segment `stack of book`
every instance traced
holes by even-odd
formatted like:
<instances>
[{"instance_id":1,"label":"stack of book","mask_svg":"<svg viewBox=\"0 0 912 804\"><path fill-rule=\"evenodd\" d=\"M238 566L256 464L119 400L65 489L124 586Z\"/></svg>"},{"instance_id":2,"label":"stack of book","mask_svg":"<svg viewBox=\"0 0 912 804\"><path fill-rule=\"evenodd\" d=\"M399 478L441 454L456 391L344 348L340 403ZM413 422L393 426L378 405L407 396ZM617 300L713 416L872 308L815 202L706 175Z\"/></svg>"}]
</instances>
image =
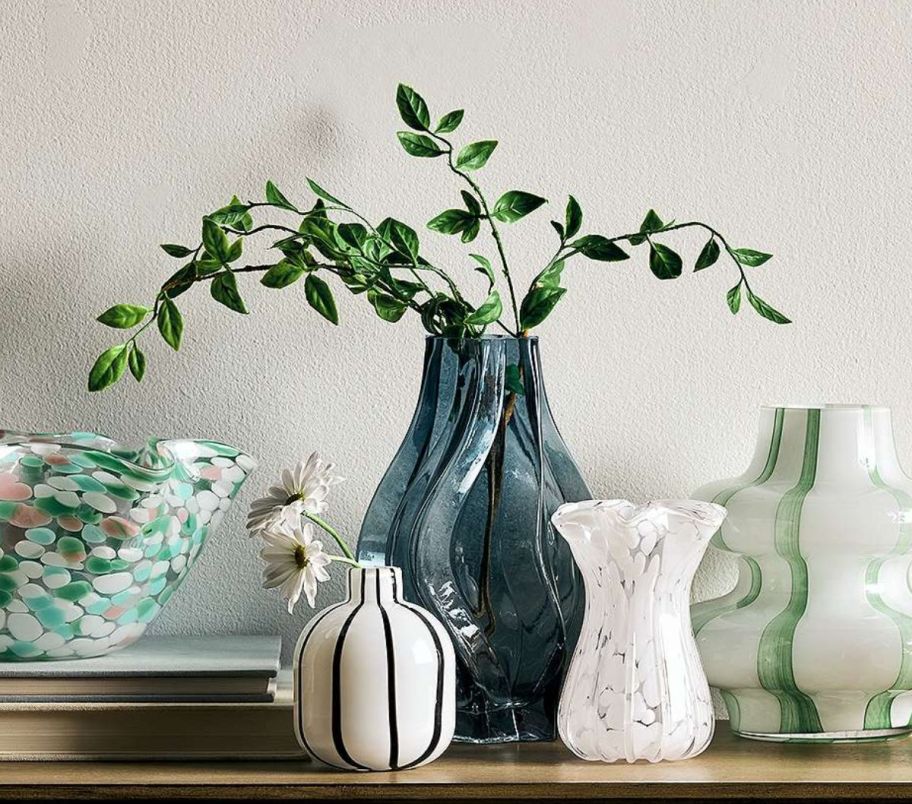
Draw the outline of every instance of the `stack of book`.
<instances>
[{"instance_id":1,"label":"stack of book","mask_svg":"<svg viewBox=\"0 0 912 804\"><path fill-rule=\"evenodd\" d=\"M280 639L273 637L145 637L133 646L107 656L72 661L0 663L0 760L88 759L226 759L302 758L293 730L290 676L280 674Z\"/></svg>"}]
</instances>

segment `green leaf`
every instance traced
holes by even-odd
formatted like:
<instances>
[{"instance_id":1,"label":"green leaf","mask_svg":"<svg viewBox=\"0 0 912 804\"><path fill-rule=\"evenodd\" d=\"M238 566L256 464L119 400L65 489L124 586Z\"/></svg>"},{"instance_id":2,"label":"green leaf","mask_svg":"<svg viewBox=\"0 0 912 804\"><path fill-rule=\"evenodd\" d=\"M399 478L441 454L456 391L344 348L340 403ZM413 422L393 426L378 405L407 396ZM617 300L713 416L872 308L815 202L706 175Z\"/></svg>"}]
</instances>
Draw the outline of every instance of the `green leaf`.
<instances>
[{"instance_id":1,"label":"green leaf","mask_svg":"<svg viewBox=\"0 0 912 804\"><path fill-rule=\"evenodd\" d=\"M368 291L368 298L380 318L390 323L394 323L401 319L407 308L405 302L398 300L387 294L372 289Z\"/></svg>"},{"instance_id":2,"label":"green leaf","mask_svg":"<svg viewBox=\"0 0 912 804\"><path fill-rule=\"evenodd\" d=\"M525 390L519 366L514 364L509 364L505 370L505 386L506 390L520 396L525 396Z\"/></svg>"},{"instance_id":3,"label":"green leaf","mask_svg":"<svg viewBox=\"0 0 912 804\"><path fill-rule=\"evenodd\" d=\"M410 300L418 293L425 289L424 285L418 283L400 279L394 279L390 277L390 283L395 292L396 297L403 301Z\"/></svg>"},{"instance_id":4,"label":"green leaf","mask_svg":"<svg viewBox=\"0 0 912 804\"><path fill-rule=\"evenodd\" d=\"M138 383L143 380L146 368L146 359L144 354L134 340L129 354L128 361L129 368L131 373Z\"/></svg>"},{"instance_id":5,"label":"green leaf","mask_svg":"<svg viewBox=\"0 0 912 804\"><path fill-rule=\"evenodd\" d=\"M720 249L714 237L712 235L706 244L705 244L698 257L695 266L694 271L700 271L711 266L717 261L720 254Z\"/></svg>"},{"instance_id":6,"label":"green leaf","mask_svg":"<svg viewBox=\"0 0 912 804\"><path fill-rule=\"evenodd\" d=\"M339 238L345 246L349 246L359 252L368 236L367 228L362 224L358 223L341 223L336 228L336 232Z\"/></svg>"},{"instance_id":7,"label":"green leaf","mask_svg":"<svg viewBox=\"0 0 912 804\"><path fill-rule=\"evenodd\" d=\"M430 126L430 119L427 105L423 98L413 89L403 84L399 84L397 88L396 101L400 115L405 123L411 128L421 131L427 131Z\"/></svg>"},{"instance_id":8,"label":"green leaf","mask_svg":"<svg viewBox=\"0 0 912 804\"><path fill-rule=\"evenodd\" d=\"M185 265L176 272L165 282L166 291L168 298L176 298L187 290L192 286L198 275L197 268L198 263L190 262Z\"/></svg>"},{"instance_id":9,"label":"green leaf","mask_svg":"<svg viewBox=\"0 0 912 804\"><path fill-rule=\"evenodd\" d=\"M424 157L428 158L440 156L444 153L431 138L424 135L417 135L410 132L402 131L398 131L397 136L405 151L411 155L417 157Z\"/></svg>"},{"instance_id":10,"label":"green leaf","mask_svg":"<svg viewBox=\"0 0 912 804\"><path fill-rule=\"evenodd\" d=\"M462 148L457 156L456 165L457 169L472 171L482 168L486 163L496 147L498 143L492 140L485 140L472 143Z\"/></svg>"},{"instance_id":11,"label":"green leaf","mask_svg":"<svg viewBox=\"0 0 912 804\"><path fill-rule=\"evenodd\" d=\"M497 320L501 315L503 311L502 301L497 290L492 290L484 302L473 312L465 318L465 324L476 326L481 326L489 324Z\"/></svg>"},{"instance_id":12,"label":"green leaf","mask_svg":"<svg viewBox=\"0 0 912 804\"><path fill-rule=\"evenodd\" d=\"M319 198L329 202L334 205L343 207L349 209L348 205L332 195L311 179L307 177L307 181L310 188ZM322 209L315 209L319 212Z\"/></svg>"},{"instance_id":13,"label":"green leaf","mask_svg":"<svg viewBox=\"0 0 912 804\"><path fill-rule=\"evenodd\" d=\"M235 227L245 230L249 229L252 219L248 212L250 206L240 203L235 195L230 203L207 216L218 224Z\"/></svg>"},{"instance_id":14,"label":"green leaf","mask_svg":"<svg viewBox=\"0 0 912 804\"><path fill-rule=\"evenodd\" d=\"M100 355L91 369L88 382L88 391L99 391L114 384L122 377L127 366L128 357L127 344L120 344L107 350Z\"/></svg>"},{"instance_id":15,"label":"green leaf","mask_svg":"<svg viewBox=\"0 0 912 804\"><path fill-rule=\"evenodd\" d=\"M341 280L353 294L359 294L369 290L371 286L369 280L364 275L357 273L339 275Z\"/></svg>"},{"instance_id":16,"label":"green leaf","mask_svg":"<svg viewBox=\"0 0 912 804\"><path fill-rule=\"evenodd\" d=\"M476 219L473 215L461 209L448 209L436 216L427 223L427 227L431 230L446 234L456 234L467 228Z\"/></svg>"},{"instance_id":17,"label":"green leaf","mask_svg":"<svg viewBox=\"0 0 912 804\"><path fill-rule=\"evenodd\" d=\"M654 210L650 209L647 213L640 227L640 233L652 233L661 230L665 225L661 219Z\"/></svg>"},{"instance_id":18,"label":"green leaf","mask_svg":"<svg viewBox=\"0 0 912 804\"><path fill-rule=\"evenodd\" d=\"M663 280L676 278L681 275L683 267L681 258L678 254L668 247L659 243L651 243L651 247L649 263L652 273L658 278Z\"/></svg>"},{"instance_id":19,"label":"green leaf","mask_svg":"<svg viewBox=\"0 0 912 804\"><path fill-rule=\"evenodd\" d=\"M151 312L150 308L144 306L127 304L119 304L110 308L98 316L97 320L109 327L121 329L128 329L137 325Z\"/></svg>"},{"instance_id":20,"label":"green leaf","mask_svg":"<svg viewBox=\"0 0 912 804\"><path fill-rule=\"evenodd\" d=\"M752 307L763 317L777 324L787 324L792 322L788 318L773 308L767 303L759 297L748 290L748 299Z\"/></svg>"},{"instance_id":21,"label":"green leaf","mask_svg":"<svg viewBox=\"0 0 912 804\"><path fill-rule=\"evenodd\" d=\"M417 233L408 225L397 220L393 219L390 226L389 235L392 244L399 253L408 258L414 263L417 262L420 244Z\"/></svg>"},{"instance_id":22,"label":"green leaf","mask_svg":"<svg viewBox=\"0 0 912 804\"><path fill-rule=\"evenodd\" d=\"M738 249L733 249L732 253L734 254L737 261L743 265L755 267L760 265L771 259L773 255L751 249L743 248Z\"/></svg>"},{"instance_id":23,"label":"green leaf","mask_svg":"<svg viewBox=\"0 0 912 804\"><path fill-rule=\"evenodd\" d=\"M217 271L222 269L222 263L216 260L210 259L202 259L193 264L197 276L204 277Z\"/></svg>"},{"instance_id":24,"label":"green leaf","mask_svg":"<svg viewBox=\"0 0 912 804\"><path fill-rule=\"evenodd\" d=\"M281 192L271 180L266 183L265 193L266 201L271 205L291 211L297 212L296 208Z\"/></svg>"},{"instance_id":25,"label":"green leaf","mask_svg":"<svg viewBox=\"0 0 912 804\"><path fill-rule=\"evenodd\" d=\"M476 238L480 230L480 220L476 217L463 231L460 238L462 243L470 243Z\"/></svg>"},{"instance_id":26,"label":"green leaf","mask_svg":"<svg viewBox=\"0 0 912 804\"><path fill-rule=\"evenodd\" d=\"M229 272L223 272L216 275L212 281L210 287L211 296L217 301L232 310L246 315L248 311L238 291L237 286L236 279L233 273Z\"/></svg>"},{"instance_id":27,"label":"green leaf","mask_svg":"<svg viewBox=\"0 0 912 804\"><path fill-rule=\"evenodd\" d=\"M475 270L485 275L489 281L489 290L495 285L495 275L490 260L482 255L474 254L468 255L477 262L478 266Z\"/></svg>"},{"instance_id":28,"label":"green leaf","mask_svg":"<svg viewBox=\"0 0 912 804\"><path fill-rule=\"evenodd\" d=\"M555 288L560 287L561 276L565 266L565 260L558 260L544 269L534 280L534 284L543 287L550 287Z\"/></svg>"},{"instance_id":29,"label":"green leaf","mask_svg":"<svg viewBox=\"0 0 912 804\"><path fill-rule=\"evenodd\" d=\"M240 258L242 254L243 244L243 240L239 238L232 242L229 248L227 262L233 262Z\"/></svg>"},{"instance_id":30,"label":"green leaf","mask_svg":"<svg viewBox=\"0 0 912 804\"><path fill-rule=\"evenodd\" d=\"M338 314L334 298L328 284L314 273L309 273L305 281L305 294L308 302L313 309L333 324L338 324Z\"/></svg>"},{"instance_id":31,"label":"green leaf","mask_svg":"<svg viewBox=\"0 0 912 804\"><path fill-rule=\"evenodd\" d=\"M526 330L533 328L544 321L561 298L566 292L566 288L544 287L533 287L523 300L520 311L521 329Z\"/></svg>"},{"instance_id":32,"label":"green leaf","mask_svg":"<svg viewBox=\"0 0 912 804\"><path fill-rule=\"evenodd\" d=\"M204 218L202 225L202 242L207 253L222 263L227 262L230 255L230 246L229 241L225 233L219 225L209 218Z\"/></svg>"},{"instance_id":33,"label":"green leaf","mask_svg":"<svg viewBox=\"0 0 912 804\"><path fill-rule=\"evenodd\" d=\"M565 232L564 225L557 221L551 219L550 223L557 233L561 241L563 242L565 238Z\"/></svg>"},{"instance_id":34,"label":"green leaf","mask_svg":"<svg viewBox=\"0 0 912 804\"><path fill-rule=\"evenodd\" d=\"M587 235L571 243L572 247L579 250L585 257L599 261L613 262L629 259L629 255L614 242L601 235Z\"/></svg>"},{"instance_id":35,"label":"green leaf","mask_svg":"<svg viewBox=\"0 0 912 804\"><path fill-rule=\"evenodd\" d=\"M570 194L565 214L565 237L570 238L574 236L578 233L582 223L582 212L578 203L574 197Z\"/></svg>"},{"instance_id":36,"label":"green leaf","mask_svg":"<svg viewBox=\"0 0 912 804\"><path fill-rule=\"evenodd\" d=\"M308 237L319 253L328 259L335 260L340 253L335 231L336 225L328 219L320 217L305 217L299 226L299 231ZM277 243L276 246L288 257L288 250ZM294 238L290 238L284 242L294 241ZM297 253L301 250L295 247Z\"/></svg>"},{"instance_id":37,"label":"green leaf","mask_svg":"<svg viewBox=\"0 0 912 804\"><path fill-rule=\"evenodd\" d=\"M260 280L261 284L269 288L278 289L284 288L292 284L300 278L305 272L304 268L293 264L283 259L282 261L270 267Z\"/></svg>"},{"instance_id":38,"label":"green leaf","mask_svg":"<svg viewBox=\"0 0 912 804\"><path fill-rule=\"evenodd\" d=\"M480 204L474 195L464 190L460 191L467 210L475 216L479 216L482 212Z\"/></svg>"},{"instance_id":39,"label":"green leaf","mask_svg":"<svg viewBox=\"0 0 912 804\"><path fill-rule=\"evenodd\" d=\"M464 114L464 110L458 109L445 114L439 121L434 133L442 134L449 133L455 130L462 122Z\"/></svg>"},{"instance_id":40,"label":"green leaf","mask_svg":"<svg viewBox=\"0 0 912 804\"><path fill-rule=\"evenodd\" d=\"M737 314L740 308L741 300L741 284L740 282L728 291L726 297L727 304L733 314Z\"/></svg>"},{"instance_id":41,"label":"green leaf","mask_svg":"<svg viewBox=\"0 0 912 804\"><path fill-rule=\"evenodd\" d=\"M496 203L491 213L495 219L505 222L515 222L546 203L545 199L523 191L512 190L503 194Z\"/></svg>"},{"instance_id":42,"label":"green leaf","mask_svg":"<svg viewBox=\"0 0 912 804\"><path fill-rule=\"evenodd\" d=\"M213 212L210 213L205 217L210 218L223 226L233 226L238 229L242 229L246 232L253 224L253 219L249 214L250 205L241 203L236 195L231 197L231 202Z\"/></svg>"},{"instance_id":43,"label":"green leaf","mask_svg":"<svg viewBox=\"0 0 912 804\"><path fill-rule=\"evenodd\" d=\"M161 335L165 342L175 350L179 349L182 341L183 325L183 320L181 314L176 306L170 298L165 298L162 302L157 319L158 328Z\"/></svg>"},{"instance_id":44,"label":"green leaf","mask_svg":"<svg viewBox=\"0 0 912 804\"><path fill-rule=\"evenodd\" d=\"M299 227L299 231L310 238L316 243L324 246L333 251L337 250L337 243L335 233L335 224L327 219L318 217L305 217ZM298 241L292 237L279 242L274 245L285 253L287 251L279 244L288 243L296 250L300 250L299 246L295 245Z\"/></svg>"},{"instance_id":45,"label":"green leaf","mask_svg":"<svg viewBox=\"0 0 912 804\"><path fill-rule=\"evenodd\" d=\"M177 244L161 244L160 247L170 256L177 258L183 258L193 253L193 249Z\"/></svg>"}]
</instances>

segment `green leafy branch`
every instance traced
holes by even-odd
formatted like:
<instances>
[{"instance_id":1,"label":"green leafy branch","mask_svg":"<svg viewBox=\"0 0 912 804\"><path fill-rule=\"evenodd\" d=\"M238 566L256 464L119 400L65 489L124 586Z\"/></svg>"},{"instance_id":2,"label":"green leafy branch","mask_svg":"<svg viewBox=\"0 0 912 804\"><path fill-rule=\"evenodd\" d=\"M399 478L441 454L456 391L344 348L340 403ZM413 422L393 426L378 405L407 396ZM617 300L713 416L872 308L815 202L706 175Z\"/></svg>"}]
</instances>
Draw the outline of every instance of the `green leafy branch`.
<instances>
[{"instance_id":1,"label":"green leafy branch","mask_svg":"<svg viewBox=\"0 0 912 804\"><path fill-rule=\"evenodd\" d=\"M545 198L523 190L507 190L492 205L473 174L485 166L499 143L495 140L473 141L458 149L449 137L462 123L465 111L458 109L444 114L433 128L426 101L410 87L400 84L395 98L401 117L410 130L396 132L404 151L417 158L444 158L449 170L467 187L459 191L463 206L446 209L427 222L428 230L460 237L465 244L475 241L483 226L489 231L496 253L497 269L485 254L469 253L475 270L486 278L485 296L475 303L450 273L426 256L416 230L391 216L374 225L367 217L308 178L307 183L315 198L306 208L292 202L269 180L262 200L242 202L235 195L228 204L204 216L197 245L162 244L165 254L184 263L160 287L151 306L118 303L97 317L107 327L132 331L124 341L101 353L90 371L89 390L98 391L115 383L128 372L139 382L146 373L146 357L137 340L154 325L170 348L180 349L185 323L176 300L196 285L207 284L212 299L240 315L249 313L238 286L238 275L260 274L260 284L279 291L303 280L304 296L309 306L331 323L339 324L338 308L327 275L354 295L364 295L380 319L395 324L409 309L418 314L427 333L459 338L481 336L490 325L519 337L544 321L567 291L562 282L566 261L578 255L595 261L616 262L630 258L619 244L648 245L650 270L659 279L673 279L683 274L683 258L656 237L687 227L702 227L710 236L695 263L694 272L714 266L723 249L739 269L739 281L726 295L732 313L739 311L743 292L757 313L778 324L789 320L753 292L744 269L760 266L772 255L746 248L732 248L720 233L703 222L666 223L651 209L636 232L609 237L598 234L579 235L583 219L582 207L570 195L562 222L550 221L559 238L559 246L519 301L499 224L513 224L547 203ZM275 238L269 247L275 258L263 264L241 264L245 239L268 234ZM505 287L513 322L505 322L499 283ZM272 217L254 225L254 214L269 213Z\"/></svg>"}]
</instances>

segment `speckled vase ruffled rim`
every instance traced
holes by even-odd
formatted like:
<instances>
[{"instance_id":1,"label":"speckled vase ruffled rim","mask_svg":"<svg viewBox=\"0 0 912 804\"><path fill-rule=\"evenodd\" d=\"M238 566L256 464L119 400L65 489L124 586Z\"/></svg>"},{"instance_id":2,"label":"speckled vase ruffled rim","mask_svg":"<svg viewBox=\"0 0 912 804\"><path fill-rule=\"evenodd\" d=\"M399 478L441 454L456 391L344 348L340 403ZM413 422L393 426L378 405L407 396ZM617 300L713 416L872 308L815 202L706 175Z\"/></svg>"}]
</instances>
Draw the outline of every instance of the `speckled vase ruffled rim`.
<instances>
[{"instance_id":1,"label":"speckled vase ruffled rim","mask_svg":"<svg viewBox=\"0 0 912 804\"><path fill-rule=\"evenodd\" d=\"M703 525L718 527L726 517L727 511L723 506L713 503L690 499L669 499L653 500L640 504L633 503L625 499L618 498L605 500L589 500L564 504L551 516L551 523L557 528L569 516L590 511L598 511L611 514L624 524L634 527L641 521L650 519L656 515L669 515L681 516Z\"/></svg>"}]
</instances>

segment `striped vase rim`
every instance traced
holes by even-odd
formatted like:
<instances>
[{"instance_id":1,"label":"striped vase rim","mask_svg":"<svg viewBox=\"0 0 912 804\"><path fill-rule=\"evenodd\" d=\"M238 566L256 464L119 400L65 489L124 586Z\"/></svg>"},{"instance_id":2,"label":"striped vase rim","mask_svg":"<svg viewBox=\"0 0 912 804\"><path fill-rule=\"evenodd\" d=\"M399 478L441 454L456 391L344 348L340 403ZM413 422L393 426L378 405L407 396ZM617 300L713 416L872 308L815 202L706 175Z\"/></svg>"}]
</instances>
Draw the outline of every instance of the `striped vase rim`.
<instances>
[{"instance_id":1,"label":"striped vase rim","mask_svg":"<svg viewBox=\"0 0 912 804\"><path fill-rule=\"evenodd\" d=\"M815 410L823 412L848 412L871 411L890 411L890 407L881 405L877 405L858 403L828 403L806 404L763 404L760 406L761 410L788 410L804 411Z\"/></svg>"}]
</instances>

